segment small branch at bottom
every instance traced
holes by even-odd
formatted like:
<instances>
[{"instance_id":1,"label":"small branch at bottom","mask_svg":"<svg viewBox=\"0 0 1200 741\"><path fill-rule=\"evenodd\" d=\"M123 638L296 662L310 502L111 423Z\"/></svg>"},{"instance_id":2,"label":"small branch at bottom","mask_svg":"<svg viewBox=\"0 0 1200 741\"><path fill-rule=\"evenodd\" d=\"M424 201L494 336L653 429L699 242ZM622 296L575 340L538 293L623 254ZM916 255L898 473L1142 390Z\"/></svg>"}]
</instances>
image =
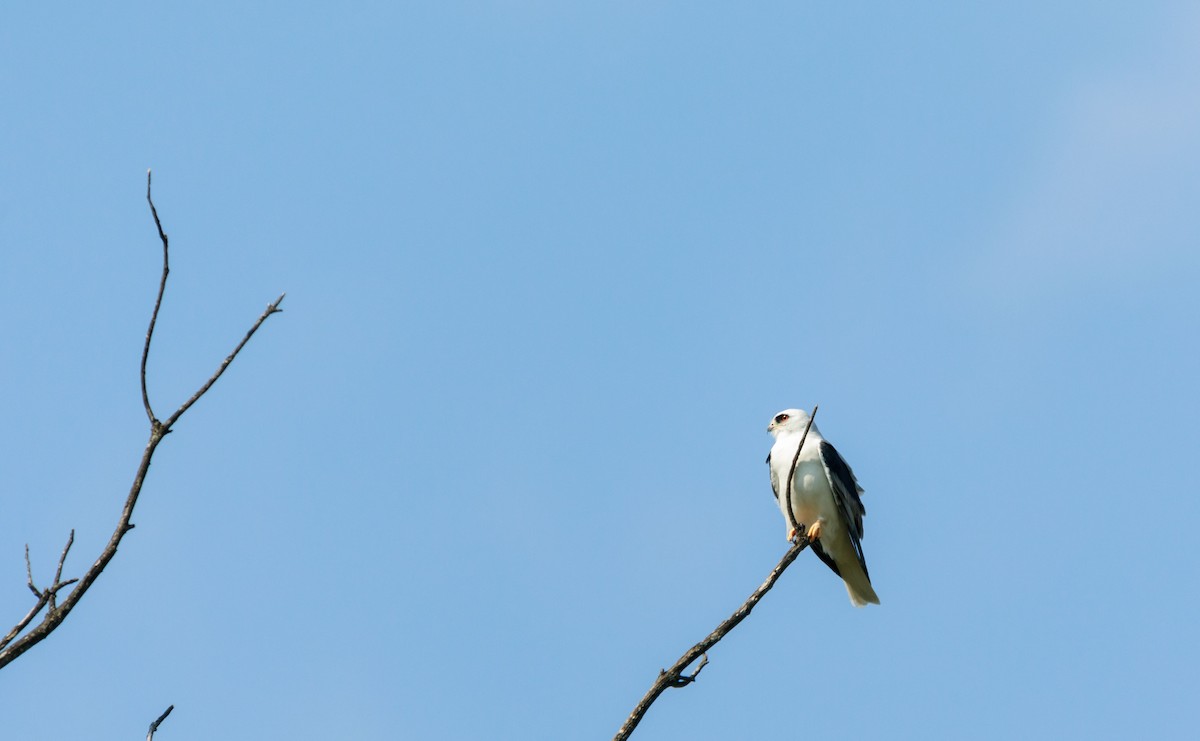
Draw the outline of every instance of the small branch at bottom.
<instances>
[{"instance_id":1,"label":"small branch at bottom","mask_svg":"<svg viewBox=\"0 0 1200 741\"><path fill-rule=\"evenodd\" d=\"M153 741L153 738L160 725L170 714L173 710L175 706L170 705L155 721L150 724L147 737L147 741Z\"/></svg>"}]
</instances>

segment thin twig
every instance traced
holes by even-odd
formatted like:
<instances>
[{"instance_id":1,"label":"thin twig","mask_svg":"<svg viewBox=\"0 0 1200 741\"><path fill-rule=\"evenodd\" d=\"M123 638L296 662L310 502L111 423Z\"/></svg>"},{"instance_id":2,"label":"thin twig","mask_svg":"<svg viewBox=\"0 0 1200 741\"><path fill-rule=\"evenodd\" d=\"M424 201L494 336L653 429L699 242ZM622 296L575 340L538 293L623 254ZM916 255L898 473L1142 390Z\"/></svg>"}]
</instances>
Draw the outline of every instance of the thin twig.
<instances>
[{"instance_id":1,"label":"thin twig","mask_svg":"<svg viewBox=\"0 0 1200 741\"><path fill-rule=\"evenodd\" d=\"M74 528L70 532L69 538L62 551L58 562L54 580L55 585L60 583L63 567L69 551L73 544L75 533Z\"/></svg>"},{"instance_id":2,"label":"thin twig","mask_svg":"<svg viewBox=\"0 0 1200 741\"><path fill-rule=\"evenodd\" d=\"M147 741L153 741L153 738L160 725L174 709L174 705L170 705L155 721L150 724L147 737Z\"/></svg>"},{"instance_id":3,"label":"thin twig","mask_svg":"<svg viewBox=\"0 0 1200 741\"><path fill-rule=\"evenodd\" d=\"M54 579L52 585L46 591L49 596L49 609L52 611L56 609L56 599L58 590L67 585L61 581L62 572L66 558L73 543L75 534L72 528L69 538L62 551L57 567ZM78 579L72 579L67 583L74 583Z\"/></svg>"},{"instance_id":4,"label":"thin twig","mask_svg":"<svg viewBox=\"0 0 1200 741\"><path fill-rule=\"evenodd\" d=\"M698 675L709 662L706 652L701 657L701 661L693 671L688 675L679 677L670 684L671 688L678 688L686 686L697 680Z\"/></svg>"},{"instance_id":5,"label":"thin twig","mask_svg":"<svg viewBox=\"0 0 1200 741\"><path fill-rule=\"evenodd\" d=\"M40 597L42 594L41 590L37 589L33 581L29 547L27 543L25 546L25 560L27 568L27 584L29 588L35 595Z\"/></svg>"},{"instance_id":6,"label":"thin twig","mask_svg":"<svg viewBox=\"0 0 1200 741\"><path fill-rule=\"evenodd\" d=\"M792 461L785 491L786 505L791 527L793 531L792 542L797 542L799 524L794 515L792 499L792 488L795 474L800 454L814 420L819 406L814 405L800 442Z\"/></svg>"},{"instance_id":7,"label":"thin twig","mask_svg":"<svg viewBox=\"0 0 1200 741\"><path fill-rule=\"evenodd\" d=\"M46 605L49 599L49 594L39 590L34 584L28 543L25 547L25 558L27 569L27 584L29 588L37 598L37 601L27 614L10 630L0 642L0 650L8 645L41 611Z\"/></svg>"},{"instance_id":8,"label":"thin twig","mask_svg":"<svg viewBox=\"0 0 1200 741\"><path fill-rule=\"evenodd\" d=\"M225 371L259 328L271 314L282 312L279 306L287 294L283 292L274 302L269 304L257 320L230 354L225 358L211 377L183 404L162 425L167 432L181 416L212 387Z\"/></svg>"},{"instance_id":9,"label":"thin twig","mask_svg":"<svg viewBox=\"0 0 1200 741\"><path fill-rule=\"evenodd\" d=\"M141 359L140 376L142 397L145 410L152 426L158 423L152 410L147 390L146 371L151 342L162 301L169 272L169 238L163 229L151 195L151 181L152 171L147 169L147 187L146 196L163 248L163 263L162 272L155 303L146 336Z\"/></svg>"},{"instance_id":10,"label":"thin twig","mask_svg":"<svg viewBox=\"0 0 1200 741\"><path fill-rule=\"evenodd\" d=\"M0 647L0 668L4 667L48 636L63 622L114 557L125 534L134 528L131 518L145 481L155 450L181 416L208 391L267 318L278 311L283 295L268 307L208 381L163 424L156 419L150 407L145 380L147 358L156 319L160 308L168 272L168 241L150 195L150 174L148 170L147 183L147 197L163 249L163 271L142 356L141 369L143 401L151 426L149 437L116 527L103 551L81 578L60 582L61 571L74 537L73 532L60 558L55 583L45 590L38 590L33 583L27 548L26 557L30 588L38 598L38 602L28 615L11 630ZM16 638L48 603L51 607L36 626L20 637ZM58 606L54 604L58 590L72 584L78 584Z\"/></svg>"},{"instance_id":11,"label":"thin twig","mask_svg":"<svg viewBox=\"0 0 1200 741\"><path fill-rule=\"evenodd\" d=\"M24 630L41 611L46 605L49 599L49 595L44 593L39 592L37 601L27 614L10 630L0 642L0 650L6 646Z\"/></svg>"}]
</instances>

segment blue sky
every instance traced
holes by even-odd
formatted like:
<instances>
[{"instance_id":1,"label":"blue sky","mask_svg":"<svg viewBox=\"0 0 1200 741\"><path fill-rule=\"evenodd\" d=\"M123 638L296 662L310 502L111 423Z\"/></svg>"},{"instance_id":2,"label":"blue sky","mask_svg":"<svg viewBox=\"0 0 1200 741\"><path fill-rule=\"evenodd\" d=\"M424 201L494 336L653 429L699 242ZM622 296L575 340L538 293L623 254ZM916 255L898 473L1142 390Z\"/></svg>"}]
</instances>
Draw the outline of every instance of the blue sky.
<instances>
[{"instance_id":1,"label":"blue sky","mask_svg":"<svg viewBox=\"0 0 1200 741\"><path fill-rule=\"evenodd\" d=\"M883 606L854 611L837 579L806 553L746 622L714 650L698 684L662 696L634 738L715 739L847 734L865 738L1189 737L1195 724L1199 560L1192 545L1200 312L1200 14L1188 3L811 4L565 3L532 2L415 3L14 6L0 12L0 446L0 611L11 625L29 608L22 548L45 583L68 531L77 530L68 572L83 572L111 533L147 434L136 369L159 270L159 246L144 200L145 168L155 169L155 200L172 242L172 275L150 364L150 393L161 416L193 392L273 297L287 290L284 308L159 449L130 533L114 562L60 631L0 673L0 704L7 739L134 738L170 703L177 707L157 739L610 738L657 674L740 604L787 549L764 467L769 417L784 407L821 405L818 422L866 487L866 554Z\"/></svg>"}]
</instances>

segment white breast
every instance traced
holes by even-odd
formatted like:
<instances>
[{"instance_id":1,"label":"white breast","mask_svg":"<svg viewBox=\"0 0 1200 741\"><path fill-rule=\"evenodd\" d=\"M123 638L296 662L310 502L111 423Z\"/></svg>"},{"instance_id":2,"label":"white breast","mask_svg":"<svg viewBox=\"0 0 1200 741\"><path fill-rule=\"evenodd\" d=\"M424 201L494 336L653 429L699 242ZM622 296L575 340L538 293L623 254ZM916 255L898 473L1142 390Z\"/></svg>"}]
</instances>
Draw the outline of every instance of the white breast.
<instances>
[{"instance_id":1,"label":"white breast","mask_svg":"<svg viewBox=\"0 0 1200 741\"><path fill-rule=\"evenodd\" d=\"M824 518L828 521L836 517L836 509L823 465L819 456L819 441L810 431L798 461L792 484L792 510L799 524L810 525L820 518ZM799 434L790 434L777 440L771 451L771 465L773 477L778 483L778 489L781 493L787 484L789 472L799 439ZM780 496L778 504L789 531L791 526L785 497Z\"/></svg>"}]
</instances>

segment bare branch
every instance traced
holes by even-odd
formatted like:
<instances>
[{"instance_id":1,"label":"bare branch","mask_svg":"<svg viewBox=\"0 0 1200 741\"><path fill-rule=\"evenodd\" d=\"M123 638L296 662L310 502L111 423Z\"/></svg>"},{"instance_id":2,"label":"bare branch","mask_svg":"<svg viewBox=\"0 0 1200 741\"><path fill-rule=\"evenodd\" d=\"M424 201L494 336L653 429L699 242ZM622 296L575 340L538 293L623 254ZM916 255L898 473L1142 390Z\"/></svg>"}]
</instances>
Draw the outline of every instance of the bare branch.
<instances>
[{"instance_id":1,"label":"bare branch","mask_svg":"<svg viewBox=\"0 0 1200 741\"><path fill-rule=\"evenodd\" d=\"M150 434L116 527L103 551L82 577L62 582L61 573L74 537L74 530L60 557L54 583L45 590L38 590L33 583L27 548L26 557L30 588L38 598L38 603L9 633L0 647L0 668L4 667L49 635L63 622L114 557L123 538L134 526L131 520L155 451L169 430L191 406L208 391L267 318L278 311L283 295L268 307L208 381L164 423L160 423L152 412L146 389L146 366L150 345L168 274L168 239L163 229L150 194L150 174L148 170L147 181L147 197L163 249L163 270L141 360L141 381L144 407L150 421ZM28 632L16 638L45 607L49 607L41 621ZM60 603L56 604L57 591L71 584L78 584Z\"/></svg>"},{"instance_id":2,"label":"bare branch","mask_svg":"<svg viewBox=\"0 0 1200 741\"><path fill-rule=\"evenodd\" d=\"M667 688L682 687L694 682L701 669L707 664L707 651L722 639L745 618L772 587L785 570L809 544L806 537L801 536L800 540L788 550L766 579L734 613L705 638L690 649L668 670L663 670L614 737L614 741L622 741L629 738L650 707ZM683 676L683 671L702 655L703 661L690 676Z\"/></svg>"},{"instance_id":3,"label":"bare branch","mask_svg":"<svg viewBox=\"0 0 1200 741\"><path fill-rule=\"evenodd\" d=\"M660 670L659 676L616 734L613 741L623 741L629 738L650 707L666 689L684 687L695 682L700 672L708 663L707 651L723 638L744 619L772 587L785 570L809 544L806 534L799 531L792 509L790 494L800 451L805 442L817 410L816 405L805 429L789 472L787 494L788 515L795 533L792 546L785 554L766 579L734 613L703 640L693 646L668 670ZM702 657L701 662L690 675L684 677L683 673L698 657Z\"/></svg>"},{"instance_id":4,"label":"bare branch","mask_svg":"<svg viewBox=\"0 0 1200 741\"><path fill-rule=\"evenodd\" d=\"M160 725L174 709L174 705L170 705L155 721L150 724L147 737L147 741L153 741L153 738Z\"/></svg>"},{"instance_id":5,"label":"bare branch","mask_svg":"<svg viewBox=\"0 0 1200 741\"><path fill-rule=\"evenodd\" d=\"M146 373L147 362L152 338L164 293L169 271L169 239L163 229L151 196L151 181L152 171L147 169L147 189L146 196L163 248L163 266L157 296L147 332L142 354L140 372L141 389L144 407L152 426L158 423L152 410L147 390Z\"/></svg>"}]
</instances>

